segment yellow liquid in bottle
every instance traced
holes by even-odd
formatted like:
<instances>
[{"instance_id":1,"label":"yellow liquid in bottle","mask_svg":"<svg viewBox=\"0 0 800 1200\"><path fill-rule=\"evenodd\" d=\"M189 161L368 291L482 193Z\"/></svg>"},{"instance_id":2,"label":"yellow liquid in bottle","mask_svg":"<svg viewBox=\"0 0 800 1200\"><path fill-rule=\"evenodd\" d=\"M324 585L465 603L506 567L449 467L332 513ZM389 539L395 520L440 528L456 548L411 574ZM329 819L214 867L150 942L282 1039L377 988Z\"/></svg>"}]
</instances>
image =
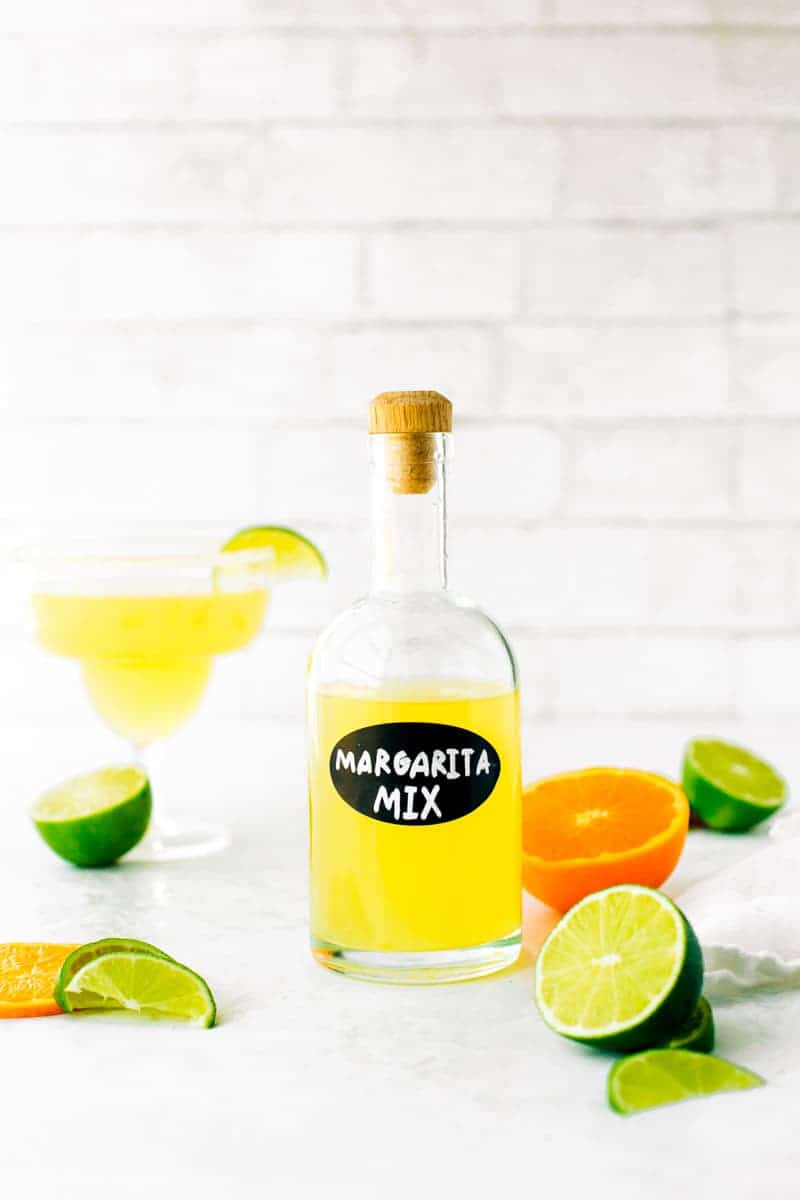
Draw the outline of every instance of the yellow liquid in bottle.
<instances>
[{"instance_id":1,"label":"yellow liquid in bottle","mask_svg":"<svg viewBox=\"0 0 800 1200\"><path fill-rule=\"evenodd\" d=\"M268 598L265 588L242 591L179 595L102 595L36 594L33 599L38 639L45 648L57 654L81 660L86 686L97 711L107 724L134 743L145 744L174 730L192 714L202 698L215 654L237 650L251 642L261 628Z\"/></svg>"},{"instance_id":2,"label":"yellow liquid in bottle","mask_svg":"<svg viewBox=\"0 0 800 1200\"><path fill-rule=\"evenodd\" d=\"M518 692L460 680L396 685L380 695L333 687L318 690L310 699L311 929L314 942L342 948L403 953L458 949L486 944L514 935L521 925L521 832ZM400 722L421 722L460 727L484 738L493 746L501 762L500 774L489 798L466 816L429 826L386 823L354 810L339 794L331 778L330 754L341 738L361 728Z\"/></svg>"}]
</instances>

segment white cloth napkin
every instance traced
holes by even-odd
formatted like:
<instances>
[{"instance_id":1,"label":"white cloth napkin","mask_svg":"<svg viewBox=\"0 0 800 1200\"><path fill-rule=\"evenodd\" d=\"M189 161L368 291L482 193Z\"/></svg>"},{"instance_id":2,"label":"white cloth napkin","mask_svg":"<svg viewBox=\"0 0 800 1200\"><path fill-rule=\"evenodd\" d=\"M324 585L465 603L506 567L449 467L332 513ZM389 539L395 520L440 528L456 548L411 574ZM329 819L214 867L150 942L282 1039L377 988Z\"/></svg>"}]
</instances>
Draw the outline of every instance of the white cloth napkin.
<instances>
[{"instance_id":1,"label":"white cloth napkin","mask_svg":"<svg viewBox=\"0 0 800 1200\"><path fill-rule=\"evenodd\" d=\"M712 999L728 998L754 988L800 988L800 814L776 821L766 846L733 866L729 866L694 884L675 898L694 928L703 948L706 969L705 990Z\"/></svg>"}]
</instances>

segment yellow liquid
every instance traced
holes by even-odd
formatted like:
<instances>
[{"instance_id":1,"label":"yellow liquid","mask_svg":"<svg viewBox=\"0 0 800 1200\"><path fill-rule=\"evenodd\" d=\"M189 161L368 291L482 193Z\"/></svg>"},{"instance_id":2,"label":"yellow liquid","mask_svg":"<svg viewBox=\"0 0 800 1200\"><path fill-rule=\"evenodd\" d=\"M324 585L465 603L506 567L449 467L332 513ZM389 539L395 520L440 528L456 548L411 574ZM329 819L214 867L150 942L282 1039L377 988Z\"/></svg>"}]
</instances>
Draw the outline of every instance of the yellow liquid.
<instances>
[{"instance_id":1,"label":"yellow liquid","mask_svg":"<svg viewBox=\"0 0 800 1200\"><path fill-rule=\"evenodd\" d=\"M192 714L202 698L215 654L236 650L248 644L259 632L266 608L268 594L264 588L237 592L213 592L195 595L102 595L36 594L33 599L38 639L47 650L81 661L86 687L97 711L112 728L136 744L143 745L174 730Z\"/></svg>"},{"instance_id":2,"label":"yellow liquid","mask_svg":"<svg viewBox=\"0 0 800 1200\"><path fill-rule=\"evenodd\" d=\"M400 953L458 949L490 943L517 933L521 923L521 841L519 719L519 693L458 681L449 686L438 681L427 685L420 681L379 697L331 687L310 697L311 938L334 947ZM375 820L351 808L333 787L329 767L330 752L344 735L364 727L391 722L422 722L458 726L480 735L492 744L501 759L501 774L489 798L469 815L438 825L407 827Z\"/></svg>"}]
</instances>

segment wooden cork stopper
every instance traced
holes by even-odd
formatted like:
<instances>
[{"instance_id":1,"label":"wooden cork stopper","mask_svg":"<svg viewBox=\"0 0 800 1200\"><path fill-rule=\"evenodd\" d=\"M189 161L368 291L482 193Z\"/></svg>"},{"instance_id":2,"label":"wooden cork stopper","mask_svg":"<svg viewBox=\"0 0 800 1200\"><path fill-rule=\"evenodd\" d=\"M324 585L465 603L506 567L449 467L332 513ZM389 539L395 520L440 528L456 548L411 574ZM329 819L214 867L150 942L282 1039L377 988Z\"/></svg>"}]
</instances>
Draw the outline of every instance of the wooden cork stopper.
<instances>
[{"instance_id":1,"label":"wooden cork stopper","mask_svg":"<svg viewBox=\"0 0 800 1200\"><path fill-rule=\"evenodd\" d=\"M452 428L452 404L444 395L435 391L423 390L419 391L389 391L381 393L371 401L369 413L369 434L406 434L450 432Z\"/></svg>"},{"instance_id":2,"label":"wooden cork stopper","mask_svg":"<svg viewBox=\"0 0 800 1200\"><path fill-rule=\"evenodd\" d=\"M381 393L371 401L369 412L369 433L387 436L387 451L386 464L390 486L395 493L420 494L428 492L435 483L437 474L436 452L437 444L435 434L451 432L452 426L452 405L446 397L435 391L397 391Z\"/></svg>"}]
</instances>

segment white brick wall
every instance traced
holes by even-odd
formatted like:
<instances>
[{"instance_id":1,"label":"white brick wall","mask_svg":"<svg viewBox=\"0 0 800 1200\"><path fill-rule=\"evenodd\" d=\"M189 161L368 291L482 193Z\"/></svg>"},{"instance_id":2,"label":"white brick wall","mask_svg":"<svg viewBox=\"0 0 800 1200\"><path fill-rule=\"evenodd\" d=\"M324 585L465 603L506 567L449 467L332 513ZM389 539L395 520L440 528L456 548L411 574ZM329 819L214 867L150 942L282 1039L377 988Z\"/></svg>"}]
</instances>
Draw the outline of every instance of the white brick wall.
<instances>
[{"instance_id":1,"label":"white brick wall","mask_svg":"<svg viewBox=\"0 0 800 1200\"><path fill-rule=\"evenodd\" d=\"M522 310L531 317L558 319L581 318L648 319L722 316L724 307L721 239L715 230L654 229L650 228L576 229L563 227L528 234L524 245L525 277Z\"/></svg>"},{"instance_id":2,"label":"white brick wall","mask_svg":"<svg viewBox=\"0 0 800 1200\"><path fill-rule=\"evenodd\" d=\"M800 427L781 423L758 426L741 432L740 468L738 484L738 505L753 519L788 518L800 516L800 489L798 485L798 456L800 452Z\"/></svg>"},{"instance_id":3,"label":"white brick wall","mask_svg":"<svg viewBox=\"0 0 800 1200\"><path fill-rule=\"evenodd\" d=\"M519 250L516 237L510 234L490 232L401 232L375 235L368 244L366 258L366 312L379 318L476 319L492 320L511 317L517 309L519 287L518 276Z\"/></svg>"},{"instance_id":4,"label":"white brick wall","mask_svg":"<svg viewBox=\"0 0 800 1200\"><path fill-rule=\"evenodd\" d=\"M728 409L728 357L726 331L722 325L699 321L666 327L619 322L599 328L584 324L508 324L503 331L504 386L501 397L503 411L532 415L632 418L722 416ZM790 339L785 338L776 349L784 363L788 361ZM754 371L759 370L754 337L747 341Z\"/></svg>"},{"instance_id":5,"label":"white brick wall","mask_svg":"<svg viewBox=\"0 0 800 1200\"><path fill-rule=\"evenodd\" d=\"M559 170L559 140L553 131L540 129L451 127L440 129L415 126L395 129L347 126L330 129L293 127L269 132L263 137L264 175L261 215L268 222L378 225L394 222L522 222L552 215ZM342 163L364 163L364 170L342 170Z\"/></svg>"},{"instance_id":6,"label":"white brick wall","mask_svg":"<svg viewBox=\"0 0 800 1200\"><path fill-rule=\"evenodd\" d=\"M800 634L800 269L800 0L337 0L144 0L134 5L54 0L4 0L0 20L0 548L54 519L79 527L99 512L113 520L162 517L238 523L260 518L299 524L322 543L333 566L330 587L278 594L262 646L219 669L207 702L210 717L301 717L304 663L314 629L365 584L366 401L382 387L439 387L455 400L459 427L451 495L453 584L479 598L508 626L518 651L530 719L626 715L704 723L794 713ZM2 571L0 709L23 718L91 720L72 671L56 666L25 643L6 570Z\"/></svg>"},{"instance_id":7,"label":"white brick wall","mask_svg":"<svg viewBox=\"0 0 800 1200\"><path fill-rule=\"evenodd\" d=\"M608 218L653 220L688 219L713 214L717 203L715 165L716 138L713 130L684 127L671 128L576 126L565 139L565 157L563 181L563 206L565 215L570 219L601 220Z\"/></svg>"},{"instance_id":8,"label":"white brick wall","mask_svg":"<svg viewBox=\"0 0 800 1200\"><path fill-rule=\"evenodd\" d=\"M77 316L90 320L254 320L268 318L345 318L353 315L357 250L353 235L336 233L247 233L185 232L181 234L138 232L130 233L95 232L82 238L75 288L67 290L67 303Z\"/></svg>"},{"instance_id":9,"label":"white brick wall","mask_svg":"<svg viewBox=\"0 0 800 1200\"><path fill-rule=\"evenodd\" d=\"M732 255L733 301L737 310L744 315L758 315L771 317L791 315L800 312L800 278L795 268L800 252L800 223L782 219L778 220L767 219L762 221L742 221L732 232Z\"/></svg>"},{"instance_id":10,"label":"white brick wall","mask_svg":"<svg viewBox=\"0 0 800 1200\"><path fill-rule=\"evenodd\" d=\"M646 519L664 517L687 519L728 516L731 510L730 481L732 442L730 431L725 427L686 427L653 423L643 427L632 427L609 431L605 429L577 430L573 436L573 492L570 507L575 514L587 518L617 517Z\"/></svg>"}]
</instances>

